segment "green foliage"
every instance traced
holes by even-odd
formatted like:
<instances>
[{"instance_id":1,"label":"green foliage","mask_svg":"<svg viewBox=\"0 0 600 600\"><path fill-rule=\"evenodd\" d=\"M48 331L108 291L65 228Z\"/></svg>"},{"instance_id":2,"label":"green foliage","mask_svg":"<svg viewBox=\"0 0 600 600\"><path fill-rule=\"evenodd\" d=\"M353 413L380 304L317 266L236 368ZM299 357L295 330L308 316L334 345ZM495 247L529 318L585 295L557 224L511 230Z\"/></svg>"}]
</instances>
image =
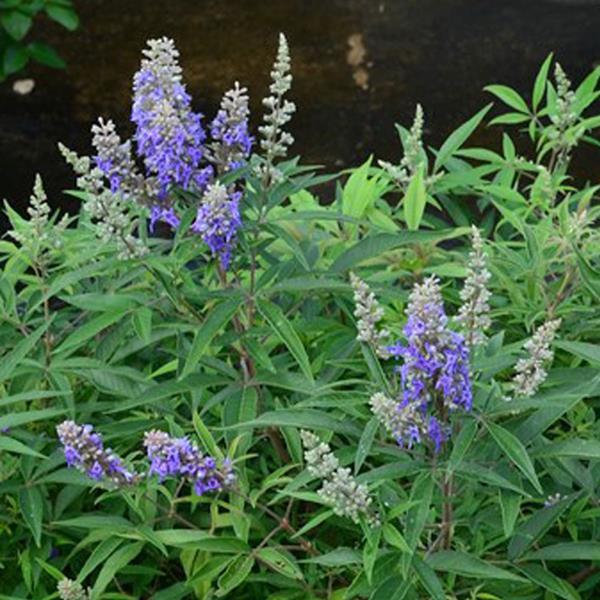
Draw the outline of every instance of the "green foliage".
<instances>
[{"instance_id":1,"label":"green foliage","mask_svg":"<svg viewBox=\"0 0 600 600\"><path fill-rule=\"evenodd\" d=\"M0 0L0 81L24 68L31 59L42 64L55 68L65 68L65 63L53 48L44 43L26 40L36 18L43 14L69 31L75 31L79 25L79 20L71 0Z\"/></svg>"},{"instance_id":2,"label":"green foliage","mask_svg":"<svg viewBox=\"0 0 600 600\"><path fill-rule=\"evenodd\" d=\"M569 160L578 143L597 143L592 134L600 119L592 113L600 71L596 71L575 90L565 121L555 84L548 80L550 58L536 79L531 104L514 91L498 84L487 89L510 108L492 121L520 126L522 135L503 134L501 150L466 147L468 138L491 110L487 107L453 133L438 151L418 149L407 178L368 161L339 184L334 198L317 199L314 188L330 180L293 160L279 165L282 180L264 185L248 165L234 175L244 182L244 225L230 270L222 271L198 238L181 230L173 239L148 238L150 252L139 260L119 260L114 246L99 243L86 216L72 219L69 227L26 220L7 207L16 241L1 240L0 317L0 598L55 598L56 580L64 576L90 587L92 599L261 598L272 600L347 599L594 599L600 582L599 442L600 336L597 185L581 184L568 174ZM405 450L389 440L369 409L369 395L397 384L393 361L382 360L368 344L358 342L349 270L370 281L385 310L385 326L400 339L408 294L414 283L431 273L441 276L449 314L457 314L466 269L470 223L480 225L487 239L493 324L486 343L473 352L474 410L455 415L453 436L438 455L424 444ZM190 437L215 457L231 456L237 476L235 489L199 498L170 480L143 479L140 484L121 491L67 468L55 436L55 426L66 417L94 425L126 462L143 469L142 433L155 428ZM304 465L299 429L315 431L370 490L381 524L355 523L337 515L315 490L321 485ZM535 323L562 317L555 360L544 385L534 396L508 400L512 369ZM63 12L54 10L53 19L72 24ZM402 143L407 145L407 129L399 128Z\"/></svg>"}]
</instances>

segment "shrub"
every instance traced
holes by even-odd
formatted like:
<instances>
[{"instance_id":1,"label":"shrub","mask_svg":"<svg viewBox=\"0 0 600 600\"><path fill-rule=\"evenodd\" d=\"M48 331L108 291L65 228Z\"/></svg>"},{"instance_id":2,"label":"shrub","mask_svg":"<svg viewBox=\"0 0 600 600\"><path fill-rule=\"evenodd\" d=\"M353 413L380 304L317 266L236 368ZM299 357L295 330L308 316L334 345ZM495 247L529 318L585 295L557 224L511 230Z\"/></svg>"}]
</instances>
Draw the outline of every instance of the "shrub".
<instances>
[{"instance_id":1,"label":"shrub","mask_svg":"<svg viewBox=\"0 0 600 600\"><path fill-rule=\"evenodd\" d=\"M550 81L551 56L541 68L529 104L515 91L498 84L487 88L512 110L491 123L522 126L514 141L503 132L501 152L464 145L491 110L489 105L450 135L438 150L426 149L422 137L424 114L419 106L411 129L398 127L404 155L398 165L368 161L352 171L327 176L287 155L293 140L285 128L292 116L290 59L285 38L281 36L262 124L255 140L249 131L247 91L238 84L225 94L218 114L209 123L193 109L171 39L151 40L134 81L133 140L122 141L110 120L93 127L94 157L79 157L63 146L62 153L75 169L82 208L77 217L52 215L38 177L26 219L7 207L13 241L2 241L0 403L1 597L82 599L123 598L415 599L420 598L592 598L599 582L597 398L600 394L599 289L596 184L579 185L568 173L570 155L580 143L592 143L599 117L586 115L597 96L598 69L574 91L559 65ZM533 148L530 159L517 154L515 147Z\"/></svg>"}]
</instances>

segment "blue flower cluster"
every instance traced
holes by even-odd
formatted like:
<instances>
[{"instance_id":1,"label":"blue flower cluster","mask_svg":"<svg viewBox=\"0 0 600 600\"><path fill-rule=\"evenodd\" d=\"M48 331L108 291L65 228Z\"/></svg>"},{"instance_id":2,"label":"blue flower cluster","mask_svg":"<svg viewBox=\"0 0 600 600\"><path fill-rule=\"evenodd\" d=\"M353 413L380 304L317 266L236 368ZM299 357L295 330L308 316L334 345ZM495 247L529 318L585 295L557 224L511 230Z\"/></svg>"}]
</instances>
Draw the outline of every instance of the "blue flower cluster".
<instances>
[{"instance_id":1,"label":"blue flower cluster","mask_svg":"<svg viewBox=\"0 0 600 600\"><path fill-rule=\"evenodd\" d=\"M111 122L105 123L101 120L93 128L93 143L96 149L95 164L108 180L111 191L150 206L150 231L154 231L157 222L164 222L174 229L180 226L180 219L174 208L171 195L174 187L202 195L195 225L192 230L199 233L213 255L219 257L222 265L227 269L241 223L239 205L241 194L232 184L225 189L228 198L215 206L213 190L218 176L244 165L249 157L253 142L248 123L249 114L247 90L237 84L223 96L219 111L210 124L211 141L208 141L201 114L192 110L191 98L183 81L178 52L172 40L167 38L148 40L148 48L144 50L140 70L134 75L131 119L136 126L134 137L136 154L142 161L145 168L145 176L137 170L130 141L122 142Z\"/></svg>"},{"instance_id":2,"label":"blue flower cluster","mask_svg":"<svg viewBox=\"0 0 600 600\"><path fill-rule=\"evenodd\" d=\"M144 57L140 70L134 75L133 90L133 101L131 119L137 126L135 136L138 154L142 157L148 173L156 175L159 183L159 196L161 200L166 198L169 188L174 185L187 189L202 190L213 172L210 168L201 168L200 164L203 157L206 134L202 125L202 115L191 110L191 99L182 80L182 72L178 62L179 54L172 39L163 38L148 41L149 48L143 51Z\"/></svg>"},{"instance_id":3,"label":"blue flower cluster","mask_svg":"<svg viewBox=\"0 0 600 600\"><path fill-rule=\"evenodd\" d=\"M67 420L57 426L57 432L59 439L63 445L65 458L68 466L75 467L86 474L95 481L100 481L106 477L119 487L133 483L137 478L136 474L126 469L121 458L110 449L104 447L102 436L95 432L91 425L79 425L73 421Z\"/></svg>"},{"instance_id":4,"label":"blue flower cluster","mask_svg":"<svg viewBox=\"0 0 600 600\"><path fill-rule=\"evenodd\" d=\"M184 477L193 483L195 493L200 496L207 492L213 492L232 485L235 480L230 461L226 458L218 468L214 457L203 455L201 451L185 437L173 438L164 432L153 430L145 434L144 445L151 463L149 475L156 474L161 481L168 477Z\"/></svg>"},{"instance_id":5,"label":"blue flower cluster","mask_svg":"<svg viewBox=\"0 0 600 600\"><path fill-rule=\"evenodd\" d=\"M423 416L421 431L411 434L412 442L421 441L421 435L428 435L438 452L448 435L446 423L449 412L457 409L470 410L472 406L472 391L469 369L469 350L462 336L448 329L448 319L445 313L437 278L431 277L413 289L407 311L408 320L404 329L407 345L397 343L387 348L390 355L402 359L403 364L397 368L401 379L402 396L398 407L398 411L404 411L407 406L418 407Z\"/></svg>"},{"instance_id":6,"label":"blue flower cluster","mask_svg":"<svg viewBox=\"0 0 600 600\"><path fill-rule=\"evenodd\" d=\"M221 264L224 269L228 269L231 259L231 251L236 239L238 229L241 225L241 218L239 210L240 193L236 191L229 191L222 185L217 182L208 187L191 229L200 235L211 251L213 255L219 256Z\"/></svg>"},{"instance_id":7,"label":"blue flower cluster","mask_svg":"<svg viewBox=\"0 0 600 600\"><path fill-rule=\"evenodd\" d=\"M235 481L235 476L230 459L224 459L219 466L213 457L203 455L199 449L185 437L173 438L165 432L155 430L145 433L144 445L150 462L148 476L157 475L161 481L168 477L182 477L192 482L195 493L199 495L224 489L232 486ZM79 425L73 421L66 420L57 427L57 433L64 450L65 459L69 467L75 467L96 481L107 479L120 488L140 481L140 475L125 468L122 459L111 450L104 447L102 436L95 432L91 425Z\"/></svg>"}]
</instances>

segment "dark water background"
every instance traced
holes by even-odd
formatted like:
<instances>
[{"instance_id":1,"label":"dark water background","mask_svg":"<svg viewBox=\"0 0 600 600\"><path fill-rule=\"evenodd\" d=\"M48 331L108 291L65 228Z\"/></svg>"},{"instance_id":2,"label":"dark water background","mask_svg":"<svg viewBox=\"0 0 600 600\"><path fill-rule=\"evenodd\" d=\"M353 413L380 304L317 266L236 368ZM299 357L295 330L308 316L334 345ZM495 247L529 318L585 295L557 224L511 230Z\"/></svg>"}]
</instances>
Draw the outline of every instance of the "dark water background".
<instances>
[{"instance_id":1,"label":"dark water background","mask_svg":"<svg viewBox=\"0 0 600 600\"><path fill-rule=\"evenodd\" d=\"M59 139L79 152L89 153L89 127L98 115L114 118L122 133L129 134L130 79L139 65L140 51L148 38L165 35L175 38L194 105L210 117L216 112L221 94L237 79L250 89L256 127L279 32L285 32L291 45L294 78L293 97L299 107L292 126L296 139L295 151L308 161L336 168L358 164L371 153L392 160L400 150L393 125L411 123L415 102L422 102L426 115L426 142L438 146L447 134L489 100L481 89L488 83L503 82L528 95L540 62L553 50L572 80L579 81L600 59L600 2L592 0L83 0L76 1L82 27L71 35L50 21L39 22L34 36L55 46L68 63L66 72L34 66L17 76L35 79L34 92L21 97L12 91L11 81L0 84L0 196L20 208L26 205L35 172L41 172L53 204L75 211L77 206L60 192L72 186L73 177L55 148ZM600 153L588 148L575 164L579 176L597 180L596 166ZM500 133L497 128L479 130L474 141L482 144L496 144Z\"/></svg>"}]
</instances>

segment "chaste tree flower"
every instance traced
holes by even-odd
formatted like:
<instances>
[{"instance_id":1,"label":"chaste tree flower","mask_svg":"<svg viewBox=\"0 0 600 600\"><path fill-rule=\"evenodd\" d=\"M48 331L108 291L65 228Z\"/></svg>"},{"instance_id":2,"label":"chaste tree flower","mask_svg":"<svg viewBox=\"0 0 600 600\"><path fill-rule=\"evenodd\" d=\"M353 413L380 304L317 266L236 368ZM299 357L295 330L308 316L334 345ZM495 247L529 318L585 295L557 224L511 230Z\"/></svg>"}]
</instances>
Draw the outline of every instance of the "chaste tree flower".
<instances>
[{"instance_id":1,"label":"chaste tree flower","mask_svg":"<svg viewBox=\"0 0 600 600\"><path fill-rule=\"evenodd\" d=\"M487 267L486 256L483 249L483 242L479 229L472 225L472 249L469 255L468 268L468 274L463 288L460 293L460 297L463 303L455 320L462 326L466 344L470 348L485 341L485 332L491 325L489 300L492 293L486 288L491 275Z\"/></svg>"},{"instance_id":2,"label":"chaste tree flower","mask_svg":"<svg viewBox=\"0 0 600 600\"><path fill-rule=\"evenodd\" d=\"M387 347L390 355L402 359L403 363L398 369L401 379L401 394L398 412L406 411L406 420L413 425L419 425L419 421L412 418L415 406L423 415L417 436L415 428L408 428L409 435L403 434L403 428L397 428L393 421L387 420L386 427L391 430L397 429L400 435L395 434L403 444L420 441L423 436L428 436L434 444L436 451L439 451L448 434L446 423L450 412L459 409L470 411L472 404L472 393L469 369L469 350L462 336L448 329L447 325L448 319L445 313L438 279L430 276L423 283L415 285L411 293L406 313L408 318L404 331L407 342L405 346L400 343Z\"/></svg>"},{"instance_id":3,"label":"chaste tree flower","mask_svg":"<svg viewBox=\"0 0 600 600\"><path fill-rule=\"evenodd\" d=\"M371 344L379 355L385 358L388 356L386 348L384 347L383 342L390 334L386 329L378 330L378 325L382 318L384 313L375 296L366 283L359 278L354 273L350 273L351 284L354 291L354 299L355 307L354 314L357 319L357 325L358 331L357 340L363 342Z\"/></svg>"},{"instance_id":4,"label":"chaste tree flower","mask_svg":"<svg viewBox=\"0 0 600 600\"><path fill-rule=\"evenodd\" d=\"M138 155L143 158L147 173L156 177L158 183L159 199L164 202L171 186L176 185L188 190L203 190L212 175L212 168L200 166L205 153L204 143L206 135L202 125L202 115L191 110L191 99L182 80L182 71L178 61L179 54L172 39L164 38L148 40L148 48L143 51L144 58L139 71L135 74L133 84L133 101L131 117L136 126L135 137Z\"/></svg>"},{"instance_id":5,"label":"chaste tree flower","mask_svg":"<svg viewBox=\"0 0 600 600\"><path fill-rule=\"evenodd\" d=\"M250 154L254 140L250 134L248 121L249 113L247 89L235 82L234 87L225 93L222 99L219 111L211 123L210 130L212 141L208 148L209 152L208 158L219 174L227 172L243 166Z\"/></svg>"},{"instance_id":6,"label":"chaste tree flower","mask_svg":"<svg viewBox=\"0 0 600 600\"><path fill-rule=\"evenodd\" d=\"M62 234L67 226L69 217L65 214L59 222L53 222L50 216L51 211L40 175L36 174L35 180L27 212L31 229L23 231L17 230L11 230L7 233L14 239L36 260L40 260L40 256L45 249L60 247Z\"/></svg>"},{"instance_id":7,"label":"chaste tree flower","mask_svg":"<svg viewBox=\"0 0 600 600\"><path fill-rule=\"evenodd\" d=\"M332 507L335 514L347 517L358 523L360 515L364 515L369 523L377 526L380 520L371 508L372 500L365 485L358 484L352 475L350 469L340 467L339 462L332 452L328 444L321 442L317 436L311 432L302 430L301 436L305 451L304 455L309 473L324 480L322 486L317 493L328 504Z\"/></svg>"},{"instance_id":8,"label":"chaste tree flower","mask_svg":"<svg viewBox=\"0 0 600 600\"><path fill-rule=\"evenodd\" d=\"M149 475L157 474L161 481L168 477L176 477L180 476L192 482L196 494L200 496L207 492L214 492L232 486L235 480L230 460L225 459L219 467L214 457L205 455L193 444L186 437L174 438L161 431L153 430L145 434L144 445L151 463Z\"/></svg>"},{"instance_id":9,"label":"chaste tree flower","mask_svg":"<svg viewBox=\"0 0 600 600\"><path fill-rule=\"evenodd\" d=\"M271 73L270 95L263 99L262 103L266 110L263 120L264 124L258 128L262 138L260 145L265 152L265 164L262 172L268 183L277 180L281 175L274 165L274 159L283 158L287 155L287 150L294 140L293 136L283 128L290 121L296 109L295 104L284 97L291 88L292 80L290 69L291 64L288 43L284 34L280 33L277 55Z\"/></svg>"},{"instance_id":10,"label":"chaste tree flower","mask_svg":"<svg viewBox=\"0 0 600 600\"><path fill-rule=\"evenodd\" d=\"M239 204L241 197L241 192L229 190L222 184L217 181L208 186L198 209L196 218L191 227L192 231L198 233L209 248L213 256L218 256L224 269L228 269L231 259L231 251L237 238L237 233L242 223L239 208Z\"/></svg>"},{"instance_id":11,"label":"chaste tree flower","mask_svg":"<svg viewBox=\"0 0 600 600\"><path fill-rule=\"evenodd\" d=\"M104 174L98 167L94 167L89 157L80 157L60 143L59 148L67 163L71 165L78 177L76 186L87 194L87 200L82 207L96 223L96 236L105 243L112 242L116 244L120 258L125 259L141 257L147 253L147 248L140 239L136 238L132 233L136 221L131 215L128 207L120 195L114 193L104 185Z\"/></svg>"},{"instance_id":12,"label":"chaste tree flower","mask_svg":"<svg viewBox=\"0 0 600 600\"><path fill-rule=\"evenodd\" d=\"M91 425L79 425L73 421L67 420L57 426L56 430L60 441L63 445L66 462L69 467L74 467L83 472L96 481L100 481L106 478L118 487L122 487L134 483L138 480L138 476L124 467L123 460L109 448L104 447L102 436L95 432Z\"/></svg>"},{"instance_id":13,"label":"chaste tree flower","mask_svg":"<svg viewBox=\"0 0 600 600\"><path fill-rule=\"evenodd\" d=\"M546 366L552 361L554 355L551 346L561 322L560 318L546 322L533 332L533 336L525 342L524 347L528 355L518 360L515 367L516 372L513 382L514 391L517 396L529 397L534 395L545 380L547 376Z\"/></svg>"},{"instance_id":14,"label":"chaste tree flower","mask_svg":"<svg viewBox=\"0 0 600 600\"><path fill-rule=\"evenodd\" d=\"M57 590L60 600L90 600L92 592L90 588L86 591L79 582L65 578L60 581L57 586Z\"/></svg>"},{"instance_id":15,"label":"chaste tree flower","mask_svg":"<svg viewBox=\"0 0 600 600\"><path fill-rule=\"evenodd\" d=\"M424 113L421 105L417 103L415 111L414 120L403 144L404 154L399 164L395 165L386 161L378 161L380 167L384 169L391 178L403 189L409 185L411 179L416 173L423 162L423 144L422 140L424 124Z\"/></svg>"}]
</instances>

